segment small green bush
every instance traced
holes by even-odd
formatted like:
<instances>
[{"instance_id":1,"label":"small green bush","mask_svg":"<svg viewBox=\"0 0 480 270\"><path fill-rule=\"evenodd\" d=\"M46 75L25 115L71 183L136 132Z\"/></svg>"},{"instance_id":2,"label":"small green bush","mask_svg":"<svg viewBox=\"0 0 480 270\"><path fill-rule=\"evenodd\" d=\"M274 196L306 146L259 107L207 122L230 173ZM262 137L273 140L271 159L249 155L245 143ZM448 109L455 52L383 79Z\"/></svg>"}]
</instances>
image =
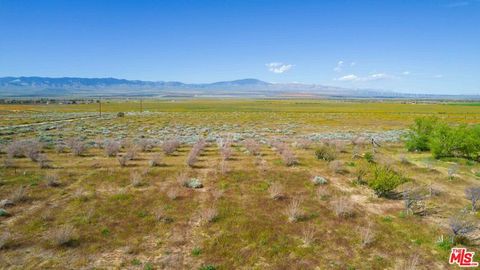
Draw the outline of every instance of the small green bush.
<instances>
[{"instance_id":1,"label":"small green bush","mask_svg":"<svg viewBox=\"0 0 480 270\"><path fill-rule=\"evenodd\" d=\"M328 180L323 177L319 176L315 176L312 180L312 181L314 184L315 185L324 185L328 183Z\"/></svg>"},{"instance_id":2,"label":"small green bush","mask_svg":"<svg viewBox=\"0 0 480 270\"><path fill-rule=\"evenodd\" d=\"M315 154L316 158L320 160L331 161L335 159L336 157L336 153L335 149L325 145L323 145L321 146L315 150Z\"/></svg>"},{"instance_id":3,"label":"small green bush","mask_svg":"<svg viewBox=\"0 0 480 270\"><path fill-rule=\"evenodd\" d=\"M211 265L204 265L206 266L202 266L198 269L201 270L216 270L217 268L215 266Z\"/></svg>"},{"instance_id":4,"label":"small green bush","mask_svg":"<svg viewBox=\"0 0 480 270\"><path fill-rule=\"evenodd\" d=\"M366 152L364 155L365 160L370 163L374 163L375 161L375 157L373 153L371 152Z\"/></svg>"},{"instance_id":5,"label":"small green bush","mask_svg":"<svg viewBox=\"0 0 480 270\"><path fill-rule=\"evenodd\" d=\"M376 194L381 197L386 197L396 188L401 184L406 182L408 180L402 176L388 167L378 165L374 166L372 178L368 182L368 186L373 189Z\"/></svg>"}]
</instances>

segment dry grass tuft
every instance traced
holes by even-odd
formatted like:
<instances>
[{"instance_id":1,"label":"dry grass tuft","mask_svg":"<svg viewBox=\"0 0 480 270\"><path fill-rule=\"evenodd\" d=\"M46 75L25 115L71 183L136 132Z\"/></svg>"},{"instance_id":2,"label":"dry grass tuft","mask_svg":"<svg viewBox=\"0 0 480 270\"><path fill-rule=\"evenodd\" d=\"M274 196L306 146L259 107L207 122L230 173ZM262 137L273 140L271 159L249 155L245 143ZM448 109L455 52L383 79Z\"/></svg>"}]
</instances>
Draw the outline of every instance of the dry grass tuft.
<instances>
[{"instance_id":1,"label":"dry grass tuft","mask_svg":"<svg viewBox=\"0 0 480 270\"><path fill-rule=\"evenodd\" d=\"M200 213L200 218L202 223L210 223L215 221L218 217L218 210L215 208L211 207L203 209Z\"/></svg>"},{"instance_id":2,"label":"dry grass tuft","mask_svg":"<svg viewBox=\"0 0 480 270\"><path fill-rule=\"evenodd\" d=\"M65 225L61 227L60 227L55 230L48 236L52 243L58 246L72 246L78 239L76 232L76 231L72 225Z\"/></svg>"},{"instance_id":3,"label":"dry grass tuft","mask_svg":"<svg viewBox=\"0 0 480 270\"><path fill-rule=\"evenodd\" d=\"M284 190L283 185L282 185L278 182L273 182L268 189L269 194L272 199L276 200L280 200L285 198Z\"/></svg>"},{"instance_id":4,"label":"dry grass tuft","mask_svg":"<svg viewBox=\"0 0 480 270\"><path fill-rule=\"evenodd\" d=\"M300 203L301 203L299 199L293 199L289 204L287 207L286 212L287 217L289 222L296 222L303 218L304 217L304 213L301 209L300 207Z\"/></svg>"},{"instance_id":5,"label":"dry grass tuft","mask_svg":"<svg viewBox=\"0 0 480 270\"><path fill-rule=\"evenodd\" d=\"M352 217L354 214L354 204L348 197L344 196L342 197L335 199L337 200L332 201L331 205L332 209L337 217L347 218L348 217Z\"/></svg>"}]
</instances>

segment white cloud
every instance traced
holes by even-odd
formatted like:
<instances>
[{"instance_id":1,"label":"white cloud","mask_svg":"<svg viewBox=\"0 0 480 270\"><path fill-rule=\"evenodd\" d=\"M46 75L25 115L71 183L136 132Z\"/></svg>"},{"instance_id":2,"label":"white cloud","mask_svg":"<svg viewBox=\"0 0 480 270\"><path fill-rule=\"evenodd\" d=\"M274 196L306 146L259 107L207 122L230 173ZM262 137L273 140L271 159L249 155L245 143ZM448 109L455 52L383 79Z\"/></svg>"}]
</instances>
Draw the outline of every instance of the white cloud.
<instances>
[{"instance_id":1,"label":"white cloud","mask_svg":"<svg viewBox=\"0 0 480 270\"><path fill-rule=\"evenodd\" d=\"M348 75L338 78L335 80L342 81L356 81L360 78L359 77L353 74Z\"/></svg>"},{"instance_id":2,"label":"white cloud","mask_svg":"<svg viewBox=\"0 0 480 270\"><path fill-rule=\"evenodd\" d=\"M266 65L269 71L279 74L283 73L291 69L294 65L290 64L286 64L278 62L267 63Z\"/></svg>"},{"instance_id":3,"label":"white cloud","mask_svg":"<svg viewBox=\"0 0 480 270\"><path fill-rule=\"evenodd\" d=\"M351 62L350 65L352 67L356 65L356 62Z\"/></svg>"},{"instance_id":4,"label":"white cloud","mask_svg":"<svg viewBox=\"0 0 480 270\"><path fill-rule=\"evenodd\" d=\"M359 82L374 81L389 79L395 78L393 76L383 73L376 73L374 74L369 74L371 75L361 77L354 74L350 74L336 79L334 80L341 81Z\"/></svg>"},{"instance_id":5,"label":"white cloud","mask_svg":"<svg viewBox=\"0 0 480 270\"><path fill-rule=\"evenodd\" d=\"M443 78L443 75L442 74L438 74L433 76L435 78Z\"/></svg>"},{"instance_id":6,"label":"white cloud","mask_svg":"<svg viewBox=\"0 0 480 270\"><path fill-rule=\"evenodd\" d=\"M344 65L344 61L340 60L341 61L338 61L336 66L335 66L333 70L336 72L338 72L342 71L343 65Z\"/></svg>"},{"instance_id":7,"label":"white cloud","mask_svg":"<svg viewBox=\"0 0 480 270\"><path fill-rule=\"evenodd\" d=\"M407 76L411 74L411 72L409 71L403 71L402 74L403 75Z\"/></svg>"},{"instance_id":8,"label":"white cloud","mask_svg":"<svg viewBox=\"0 0 480 270\"><path fill-rule=\"evenodd\" d=\"M372 74L368 76L363 78L366 81L371 81L378 80L389 79L393 77L384 73L375 73L377 74Z\"/></svg>"}]
</instances>

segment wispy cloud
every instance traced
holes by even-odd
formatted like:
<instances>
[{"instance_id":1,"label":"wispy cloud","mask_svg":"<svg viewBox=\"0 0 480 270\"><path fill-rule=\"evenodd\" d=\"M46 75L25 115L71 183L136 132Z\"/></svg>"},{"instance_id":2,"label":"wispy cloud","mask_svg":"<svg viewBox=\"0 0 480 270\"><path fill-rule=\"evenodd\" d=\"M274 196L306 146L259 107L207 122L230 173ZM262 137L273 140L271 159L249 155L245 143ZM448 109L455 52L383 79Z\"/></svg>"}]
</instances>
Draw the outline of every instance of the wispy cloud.
<instances>
[{"instance_id":1,"label":"wispy cloud","mask_svg":"<svg viewBox=\"0 0 480 270\"><path fill-rule=\"evenodd\" d=\"M353 74L348 74L350 75L346 75L338 78L335 80L342 81L355 81L359 80L359 77Z\"/></svg>"},{"instance_id":2,"label":"wispy cloud","mask_svg":"<svg viewBox=\"0 0 480 270\"><path fill-rule=\"evenodd\" d=\"M437 74L432 77L435 78L439 79L445 77L441 74Z\"/></svg>"},{"instance_id":3,"label":"wispy cloud","mask_svg":"<svg viewBox=\"0 0 480 270\"><path fill-rule=\"evenodd\" d=\"M391 79L395 77L385 73L376 73L366 76L358 76L354 74L351 74L340 77L335 79L335 80L340 81L361 82L374 81L389 79Z\"/></svg>"},{"instance_id":4,"label":"wispy cloud","mask_svg":"<svg viewBox=\"0 0 480 270\"><path fill-rule=\"evenodd\" d=\"M402 75L407 76L411 74L411 72L407 70L408 71L404 71L403 70Z\"/></svg>"},{"instance_id":5,"label":"wispy cloud","mask_svg":"<svg viewBox=\"0 0 480 270\"><path fill-rule=\"evenodd\" d=\"M274 73L280 74L285 72L291 69L294 65L290 64L286 64L279 62L270 62L272 63L267 63L266 66L268 69L270 71Z\"/></svg>"},{"instance_id":6,"label":"wispy cloud","mask_svg":"<svg viewBox=\"0 0 480 270\"><path fill-rule=\"evenodd\" d=\"M338 61L336 66L332 69L336 72L341 72L343 68L344 63L345 62L341 60L339 61Z\"/></svg>"}]
</instances>

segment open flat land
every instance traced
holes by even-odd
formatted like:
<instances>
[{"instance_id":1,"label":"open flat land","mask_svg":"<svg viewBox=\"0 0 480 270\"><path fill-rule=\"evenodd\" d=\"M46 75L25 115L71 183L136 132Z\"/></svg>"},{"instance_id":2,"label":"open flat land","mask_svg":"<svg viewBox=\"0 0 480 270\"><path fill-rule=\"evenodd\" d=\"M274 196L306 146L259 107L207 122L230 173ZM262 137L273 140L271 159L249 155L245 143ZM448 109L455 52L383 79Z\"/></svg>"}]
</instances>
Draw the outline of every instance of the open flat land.
<instances>
[{"instance_id":1,"label":"open flat land","mask_svg":"<svg viewBox=\"0 0 480 270\"><path fill-rule=\"evenodd\" d=\"M416 104L405 101L240 100L110 100L101 102L102 116L98 114L99 104L0 105L0 162L0 207L5 213L0 216L0 268L9 269L450 269L448 262L451 246L451 218L471 205L465 197L465 187L480 185L480 166L479 162L458 158L434 159L429 152L408 152L401 139L417 117L435 116L451 124L480 124L480 107L473 104L424 103ZM386 196L378 196L366 182L375 176L375 168L387 168L405 180ZM466 234L470 240L457 244L478 252L479 229L473 229ZM27 151L12 156L12 142L30 141ZM413 189L418 196L410 205L402 194ZM478 222L480 214L468 212ZM319 149L330 155L319 158ZM38 146L38 154L28 150Z\"/></svg>"}]
</instances>

